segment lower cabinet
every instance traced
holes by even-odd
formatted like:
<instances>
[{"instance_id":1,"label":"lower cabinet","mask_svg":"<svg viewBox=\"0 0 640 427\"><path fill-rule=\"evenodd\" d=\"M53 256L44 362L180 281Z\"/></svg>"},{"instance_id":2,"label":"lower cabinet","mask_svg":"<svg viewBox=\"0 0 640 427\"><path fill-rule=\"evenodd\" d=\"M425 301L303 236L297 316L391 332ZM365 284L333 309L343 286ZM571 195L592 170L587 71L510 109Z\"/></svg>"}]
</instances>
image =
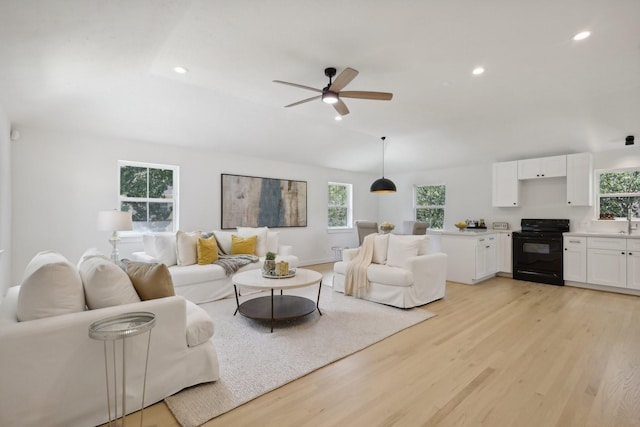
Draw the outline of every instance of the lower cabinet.
<instances>
[{"instance_id":1,"label":"lower cabinet","mask_svg":"<svg viewBox=\"0 0 640 427\"><path fill-rule=\"evenodd\" d=\"M570 281L621 288L640 290L640 239L593 237L564 236L564 279Z\"/></svg>"},{"instance_id":2,"label":"lower cabinet","mask_svg":"<svg viewBox=\"0 0 640 427\"><path fill-rule=\"evenodd\" d=\"M583 283L587 282L587 237L573 237L565 236L563 239L564 248L563 271L563 279Z\"/></svg>"},{"instance_id":3,"label":"lower cabinet","mask_svg":"<svg viewBox=\"0 0 640 427\"><path fill-rule=\"evenodd\" d=\"M512 232L500 232L497 234L498 238L498 262L497 271L504 273L513 273L512 264Z\"/></svg>"},{"instance_id":4,"label":"lower cabinet","mask_svg":"<svg viewBox=\"0 0 640 427\"><path fill-rule=\"evenodd\" d=\"M441 236L441 251L448 255L447 262L447 280L468 284L474 284L491 277L495 276L497 269L497 234L487 234L479 235L467 234L463 232L459 235L447 234Z\"/></svg>"}]
</instances>

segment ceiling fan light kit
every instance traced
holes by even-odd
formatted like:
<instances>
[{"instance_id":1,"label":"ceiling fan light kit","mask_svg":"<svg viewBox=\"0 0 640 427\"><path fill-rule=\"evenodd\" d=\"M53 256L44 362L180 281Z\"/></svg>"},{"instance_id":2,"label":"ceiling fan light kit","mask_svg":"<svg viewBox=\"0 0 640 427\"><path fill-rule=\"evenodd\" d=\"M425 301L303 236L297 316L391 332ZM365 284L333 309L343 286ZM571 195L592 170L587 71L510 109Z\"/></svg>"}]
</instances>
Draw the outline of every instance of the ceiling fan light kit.
<instances>
[{"instance_id":1,"label":"ceiling fan light kit","mask_svg":"<svg viewBox=\"0 0 640 427\"><path fill-rule=\"evenodd\" d=\"M334 81L333 78L337 72L336 68L329 67L324 70L325 76L329 77L329 82L327 86L322 89L313 88L309 86L277 80L273 80L273 82L296 87L320 93L319 95L296 102L285 106L286 107L292 107L318 99L322 100L325 103L333 105L334 109L342 116L349 114L349 110L341 98L350 98L374 100L392 100L393 93L382 92L360 91L341 91L346 86L358 75L358 71L348 67L339 74Z\"/></svg>"},{"instance_id":2,"label":"ceiling fan light kit","mask_svg":"<svg viewBox=\"0 0 640 427\"><path fill-rule=\"evenodd\" d=\"M384 177L384 145L386 137L381 137L382 143L382 177L373 182L370 188L370 192L378 194L390 193L394 193L397 191L394 183L390 180Z\"/></svg>"}]
</instances>

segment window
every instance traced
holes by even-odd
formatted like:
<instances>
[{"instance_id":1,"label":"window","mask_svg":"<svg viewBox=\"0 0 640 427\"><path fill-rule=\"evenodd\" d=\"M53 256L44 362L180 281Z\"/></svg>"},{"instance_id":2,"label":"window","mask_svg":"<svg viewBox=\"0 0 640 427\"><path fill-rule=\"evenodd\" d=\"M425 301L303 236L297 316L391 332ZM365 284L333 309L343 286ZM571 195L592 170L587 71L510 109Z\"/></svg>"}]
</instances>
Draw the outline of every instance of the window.
<instances>
[{"instance_id":1,"label":"window","mask_svg":"<svg viewBox=\"0 0 640 427\"><path fill-rule=\"evenodd\" d=\"M628 209L632 208L632 218L640 218L640 169L631 169L605 170L597 172L597 178L598 188L597 197L598 199L596 216L602 219L625 218L626 220Z\"/></svg>"},{"instance_id":2,"label":"window","mask_svg":"<svg viewBox=\"0 0 640 427\"><path fill-rule=\"evenodd\" d=\"M123 161L119 161L119 206L122 211L131 211L133 220L133 231L140 232L177 231L178 225L178 176L179 170L178 166L171 166Z\"/></svg>"},{"instance_id":3,"label":"window","mask_svg":"<svg viewBox=\"0 0 640 427\"><path fill-rule=\"evenodd\" d=\"M415 221L428 222L431 228L442 229L444 225L445 199L446 185L424 185L422 186L415 186L414 198L415 214Z\"/></svg>"},{"instance_id":4,"label":"window","mask_svg":"<svg viewBox=\"0 0 640 427\"><path fill-rule=\"evenodd\" d=\"M331 229L352 229L352 184L337 183L331 182L328 185L328 227Z\"/></svg>"}]
</instances>

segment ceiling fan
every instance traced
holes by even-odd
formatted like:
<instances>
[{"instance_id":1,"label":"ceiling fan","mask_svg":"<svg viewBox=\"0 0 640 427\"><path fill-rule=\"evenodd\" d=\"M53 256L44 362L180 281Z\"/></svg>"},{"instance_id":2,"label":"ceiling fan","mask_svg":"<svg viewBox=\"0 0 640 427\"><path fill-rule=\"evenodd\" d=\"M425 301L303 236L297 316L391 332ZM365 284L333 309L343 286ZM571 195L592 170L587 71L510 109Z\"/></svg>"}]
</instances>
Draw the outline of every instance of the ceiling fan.
<instances>
[{"instance_id":1,"label":"ceiling fan","mask_svg":"<svg viewBox=\"0 0 640 427\"><path fill-rule=\"evenodd\" d=\"M341 98L351 98L375 100L392 100L393 93L364 91L342 91L342 89L354 79L358 75L358 71L351 68L346 68L338 75L334 81L331 80L336 74L336 68L330 67L324 70L325 76L329 77L329 84L322 89L319 89L303 85L277 80L273 80L273 82L287 85L322 93L319 95L284 106L291 107L315 100L320 99L324 102L333 105L337 112L342 116L349 114L349 110Z\"/></svg>"}]
</instances>

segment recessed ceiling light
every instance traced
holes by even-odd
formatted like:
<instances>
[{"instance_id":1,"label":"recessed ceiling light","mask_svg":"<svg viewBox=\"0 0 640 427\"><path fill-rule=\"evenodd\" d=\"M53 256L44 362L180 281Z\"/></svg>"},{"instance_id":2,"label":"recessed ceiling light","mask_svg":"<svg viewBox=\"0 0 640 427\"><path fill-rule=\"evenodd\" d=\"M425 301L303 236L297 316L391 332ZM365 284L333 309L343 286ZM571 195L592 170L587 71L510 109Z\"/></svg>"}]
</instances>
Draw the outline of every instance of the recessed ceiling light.
<instances>
[{"instance_id":1,"label":"recessed ceiling light","mask_svg":"<svg viewBox=\"0 0 640 427\"><path fill-rule=\"evenodd\" d=\"M187 68L179 66L177 66L173 68L174 72L175 72L179 74L184 74L188 72L189 70Z\"/></svg>"},{"instance_id":2,"label":"recessed ceiling light","mask_svg":"<svg viewBox=\"0 0 640 427\"><path fill-rule=\"evenodd\" d=\"M477 67L473 69L472 74L475 75L480 75L484 73L485 69L482 67Z\"/></svg>"},{"instance_id":3,"label":"recessed ceiling light","mask_svg":"<svg viewBox=\"0 0 640 427\"><path fill-rule=\"evenodd\" d=\"M573 40L578 41L583 40L587 38L591 35L591 32L589 31L584 31L579 33L578 32L575 36L574 34Z\"/></svg>"},{"instance_id":4,"label":"recessed ceiling light","mask_svg":"<svg viewBox=\"0 0 640 427\"><path fill-rule=\"evenodd\" d=\"M336 115L334 119L337 121L342 121L342 119L343 119L341 115Z\"/></svg>"}]
</instances>

